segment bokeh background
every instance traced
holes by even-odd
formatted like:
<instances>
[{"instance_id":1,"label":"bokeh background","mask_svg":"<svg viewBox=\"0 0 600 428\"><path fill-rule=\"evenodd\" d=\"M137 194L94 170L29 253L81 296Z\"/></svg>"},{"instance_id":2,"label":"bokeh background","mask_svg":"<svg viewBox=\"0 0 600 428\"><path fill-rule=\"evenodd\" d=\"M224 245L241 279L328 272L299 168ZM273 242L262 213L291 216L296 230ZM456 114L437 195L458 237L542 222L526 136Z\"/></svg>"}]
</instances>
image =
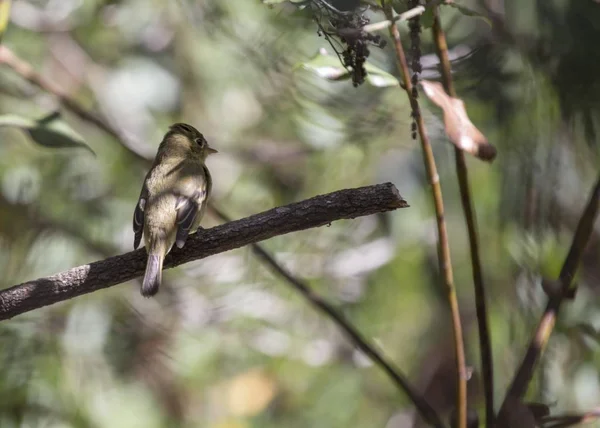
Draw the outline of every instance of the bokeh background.
<instances>
[{"instance_id":1,"label":"bokeh background","mask_svg":"<svg viewBox=\"0 0 600 428\"><path fill-rule=\"evenodd\" d=\"M15 0L3 44L64 91L120 129L136 151L151 158L170 123L184 121L195 125L220 152L207 161L214 179L213 203L235 219L334 190L392 181L412 207L387 214L346 221L269 240L264 244L276 259L332 302L391 358L443 413L454 403L453 352L449 316L437 268L435 220L418 142L410 138L410 111L405 94L398 88L328 81L298 65L310 61L322 47L332 52L308 14L286 3L270 7L257 0L200 1L132 0ZM207 427L222 428L277 427L410 427L413 405L333 325L258 261L246 247L165 271L163 289L155 299L142 299L136 280L0 322L0 427L145 427ZM481 242L493 340L497 403L501 400L544 305L541 279L558 273L599 166L600 4L592 0L490 0L486 4L504 19L502 27L446 7L441 15L448 35L456 85L472 119L498 149L498 159L491 165L467 158ZM34 86L0 63L0 114L37 119L60 109L64 121L93 149L43 146L15 127L0 127L0 287L4 288L132 249L131 219L147 165L112 137L60 107L55 97ZM565 307L527 398L548 404L553 413L585 411L600 405L600 307L598 297L600 231L597 227L579 273L577 299ZM446 204L453 262L467 339L468 363L476 370L469 384L472 405L482 410L477 338L467 237L456 182L452 147L445 139L439 110L421 97L424 113L433 142ZM435 80L438 75L429 30L423 31L423 77ZM371 63L397 76L392 47L371 48ZM209 213L202 222L207 228L220 222ZM481 11L476 0L459 3ZM384 17L369 13L372 23Z\"/></svg>"}]
</instances>

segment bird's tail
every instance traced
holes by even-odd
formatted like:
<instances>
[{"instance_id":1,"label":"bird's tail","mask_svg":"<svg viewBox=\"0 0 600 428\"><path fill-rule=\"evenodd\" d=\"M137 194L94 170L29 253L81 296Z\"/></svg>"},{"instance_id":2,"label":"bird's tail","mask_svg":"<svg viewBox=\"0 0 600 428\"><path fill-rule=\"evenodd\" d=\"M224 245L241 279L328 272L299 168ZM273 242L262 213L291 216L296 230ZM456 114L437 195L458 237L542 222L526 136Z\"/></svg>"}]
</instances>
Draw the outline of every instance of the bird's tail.
<instances>
[{"instance_id":1,"label":"bird's tail","mask_svg":"<svg viewBox=\"0 0 600 428\"><path fill-rule=\"evenodd\" d=\"M148 256L146 268L141 290L141 294L145 297L150 297L155 295L158 291L162 278L162 273L164 254L160 245L156 245L152 243L148 251Z\"/></svg>"}]
</instances>

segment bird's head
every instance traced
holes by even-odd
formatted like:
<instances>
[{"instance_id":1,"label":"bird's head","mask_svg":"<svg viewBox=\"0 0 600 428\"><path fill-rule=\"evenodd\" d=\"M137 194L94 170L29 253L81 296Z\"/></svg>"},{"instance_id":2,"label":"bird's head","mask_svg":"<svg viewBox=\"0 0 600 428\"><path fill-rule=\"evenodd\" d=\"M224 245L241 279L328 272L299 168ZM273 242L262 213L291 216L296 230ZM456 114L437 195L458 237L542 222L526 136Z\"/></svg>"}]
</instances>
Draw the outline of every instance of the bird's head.
<instances>
[{"instance_id":1,"label":"bird's head","mask_svg":"<svg viewBox=\"0 0 600 428\"><path fill-rule=\"evenodd\" d=\"M217 153L217 150L209 146L208 142L198 130L189 124L181 123L177 123L170 126L169 130L165 136L163 142L164 150L171 152L174 151L182 151L189 152L204 159L211 154Z\"/></svg>"}]
</instances>

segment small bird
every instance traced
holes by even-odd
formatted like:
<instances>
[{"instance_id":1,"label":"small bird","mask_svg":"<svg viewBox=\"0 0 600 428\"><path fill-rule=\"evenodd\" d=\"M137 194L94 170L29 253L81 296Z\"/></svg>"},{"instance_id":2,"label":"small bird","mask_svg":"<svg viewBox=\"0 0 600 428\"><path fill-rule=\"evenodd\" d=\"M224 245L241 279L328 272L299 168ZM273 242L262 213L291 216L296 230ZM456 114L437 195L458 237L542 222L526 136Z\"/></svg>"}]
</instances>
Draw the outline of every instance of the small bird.
<instances>
[{"instance_id":1,"label":"small bird","mask_svg":"<svg viewBox=\"0 0 600 428\"><path fill-rule=\"evenodd\" d=\"M176 123L169 128L160 145L155 159L151 168L147 174L133 215L134 249L138 248L143 233L148 257L141 292L144 297L151 297L157 293L161 282L164 257L168 254L174 243L179 248L183 247L189 234L196 231L204 214L212 186L211 174L205 164L206 157L218 151L209 146L203 135L192 126L184 123Z\"/></svg>"}]
</instances>

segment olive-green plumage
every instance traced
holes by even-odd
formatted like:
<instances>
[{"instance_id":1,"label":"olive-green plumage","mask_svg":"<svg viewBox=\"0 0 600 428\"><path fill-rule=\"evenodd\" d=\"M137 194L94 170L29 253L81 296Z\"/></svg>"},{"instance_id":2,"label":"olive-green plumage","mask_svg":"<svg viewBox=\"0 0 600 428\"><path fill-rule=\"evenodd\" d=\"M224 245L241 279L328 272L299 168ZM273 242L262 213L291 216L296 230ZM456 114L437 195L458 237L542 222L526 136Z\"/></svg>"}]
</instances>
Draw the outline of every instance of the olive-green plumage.
<instances>
[{"instance_id":1,"label":"olive-green plumage","mask_svg":"<svg viewBox=\"0 0 600 428\"><path fill-rule=\"evenodd\" d=\"M141 294L146 297L155 296L161 284L163 259L175 243L180 249L184 245L188 235L196 231L203 216L212 187L212 180L205 163L207 155L218 152L209 146L201 133L190 125L178 123L171 126L160 145L154 163L146 176L134 214L133 227L135 235L134 248L138 247L143 233L148 259Z\"/></svg>"}]
</instances>

